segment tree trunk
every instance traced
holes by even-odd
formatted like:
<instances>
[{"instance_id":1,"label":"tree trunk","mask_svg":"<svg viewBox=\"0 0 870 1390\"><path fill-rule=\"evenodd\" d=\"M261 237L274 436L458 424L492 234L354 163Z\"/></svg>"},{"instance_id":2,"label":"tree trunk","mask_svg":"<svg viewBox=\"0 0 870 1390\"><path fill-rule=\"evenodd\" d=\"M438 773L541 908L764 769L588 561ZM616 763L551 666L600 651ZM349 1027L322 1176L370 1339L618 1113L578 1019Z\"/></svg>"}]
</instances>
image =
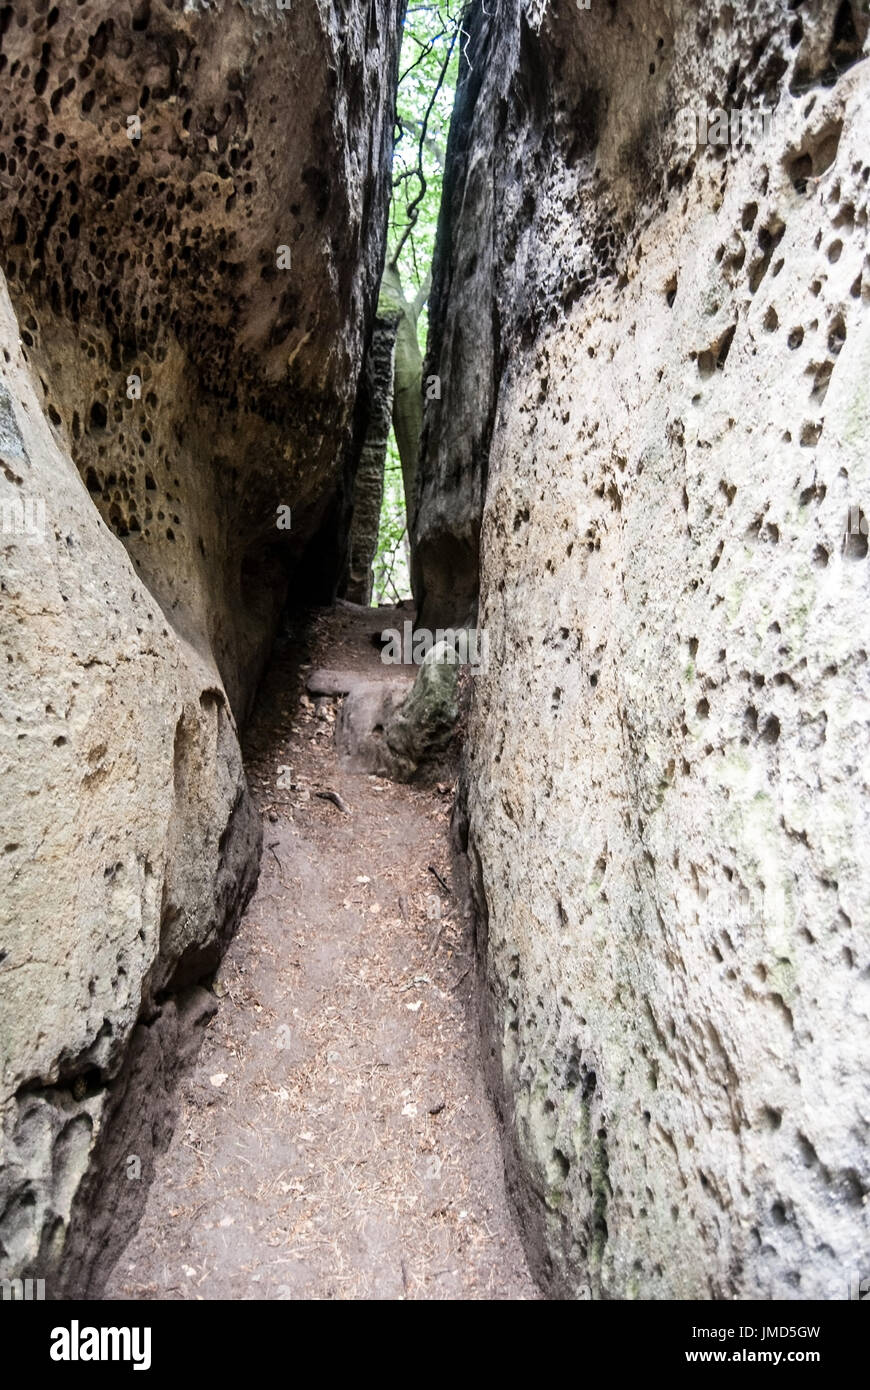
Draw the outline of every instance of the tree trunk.
<instances>
[{"instance_id":1,"label":"tree trunk","mask_svg":"<svg viewBox=\"0 0 870 1390\"><path fill-rule=\"evenodd\" d=\"M396 342L392 420L401 462L407 515L410 535L416 500L417 471L422 423L422 383L423 361L417 338L417 323L419 309L405 298L398 270L389 263L384 269L379 302L379 314L398 314Z\"/></svg>"},{"instance_id":2,"label":"tree trunk","mask_svg":"<svg viewBox=\"0 0 870 1390\"><path fill-rule=\"evenodd\" d=\"M384 481L384 472L393 397L393 367L397 325L397 314L380 312L376 319L367 366L367 426L354 485L354 506L349 548L349 565L345 596L355 603L370 604L373 584L373 563L377 549Z\"/></svg>"}]
</instances>

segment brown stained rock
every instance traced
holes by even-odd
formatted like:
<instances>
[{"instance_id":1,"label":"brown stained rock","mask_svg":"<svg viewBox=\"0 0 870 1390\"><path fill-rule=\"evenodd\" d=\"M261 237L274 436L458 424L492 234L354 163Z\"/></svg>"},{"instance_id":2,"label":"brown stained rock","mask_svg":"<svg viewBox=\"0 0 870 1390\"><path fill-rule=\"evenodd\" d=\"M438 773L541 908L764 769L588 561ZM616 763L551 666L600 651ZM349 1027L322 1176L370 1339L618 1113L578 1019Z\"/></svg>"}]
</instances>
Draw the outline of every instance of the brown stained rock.
<instances>
[{"instance_id":1,"label":"brown stained rock","mask_svg":"<svg viewBox=\"0 0 870 1390\"><path fill-rule=\"evenodd\" d=\"M0 1108L0 1276L28 1269L47 1279L49 1296L100 1280L135 1222L134 1188L105 1126L145 1147L159 1142L177 1052L200 1026L177 1006L188 989L212 974L256 879L260 829L249 803L235 726L248 711L293 575L307 556L294 596L330 594L343 574L353 470L361 441L353 407L376 299L389 190L398 23L394 0L340 7L85 1L79 6L8 8L2 21L3 119L0 134L0 249L10 291L0 299L0 502L14 510L25 497L45 502L45 535L36 543L2 528L3 665L0 717L4 825L0 861ZM109 1234L102 1216L115 1206L120 1216ZM128 139L128 116L140 120L139 139ZM151 1153L137 1151L147 1183Z\"/></svg>"},{"instance_id":2,"label":"brown stained rock","mask_svg":"<svg viewBox=\"0 0 870 1390\"><path fill-rule=\"evenodd\" d=\"M319 668L311 672L306 681L306 689L310 695L317 696L338 697L345 696L371 683L372 676L367 672L362 673L349 670L334 670L327 668Z\"/></svg>"},{"instance_id":3,"label":"brown stained rock","mask_svg":"<svg viewBox=\"0 0 870 1390\"><path fill-rule=\"evenodd\" d=\"M398 675L354 683L343 702L336 730L336 742L345 765L386 776L405 783L439 773L446 761L448 749L455 737L459 718L459 665L452 647L443 641L431 649L423 663L415 669L414 680Z\"/></svg>"},{"instance_id":4,"label":"brown stained rock","mask_svg":"<svg viewBox=\"0 0 870 1390\"><path fill-rule=\"evenodd\" d=\"M5 99L0 148L0 250L29 359L43 384L46 404L99 511L178 630L199 650L212 651L237 716L243 716L263 667L290 577L312 538L319 538L305 581L327 598L342 576L353 468L361 442L350 425L374 310L389 192L393 83L397 57L395 0L341 7L212 4L201 7L92 0L43 13L18 11L2 33ZM140 139L128 139L128 116L140 120ZM290 529L279 528L279 506L290 509Z\"/></svg>"}]
</instances>

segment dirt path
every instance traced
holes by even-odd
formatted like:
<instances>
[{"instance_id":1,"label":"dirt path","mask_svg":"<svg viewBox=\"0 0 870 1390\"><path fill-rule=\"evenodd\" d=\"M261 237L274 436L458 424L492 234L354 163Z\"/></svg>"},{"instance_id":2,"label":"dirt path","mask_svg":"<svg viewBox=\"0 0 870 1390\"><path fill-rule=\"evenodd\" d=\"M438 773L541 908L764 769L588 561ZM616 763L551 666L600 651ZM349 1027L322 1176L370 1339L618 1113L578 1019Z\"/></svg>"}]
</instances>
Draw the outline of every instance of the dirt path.
<instances>
[{"instance_id":1,"label":"dirt path","mask_svg":"<svg viewBox=\"0 0 870 1390\"><path fill-rule=\"evenodd\" d=\"M222 1003L195 1067L182 1085L175 1137L158 1167L141 1228L115 1269L106 1298L466 1298L537 1298L506 1203L495 1121L480 1078L472 1000L472 956L460 917L427 865L450 882L447 831L453 787L424 791L340 769L333 747L335 704L297 698L308 671L295 639L275 662L247 740L249 777L264 819L264 852L259 888L216 981ZM385 617L341 608L319 616L305 634L312 664L384 673L369 634L381 625L400 627L408 612ZM315 794L335 789L352 810L349 816Z\"/></svg>"}]
</instances>

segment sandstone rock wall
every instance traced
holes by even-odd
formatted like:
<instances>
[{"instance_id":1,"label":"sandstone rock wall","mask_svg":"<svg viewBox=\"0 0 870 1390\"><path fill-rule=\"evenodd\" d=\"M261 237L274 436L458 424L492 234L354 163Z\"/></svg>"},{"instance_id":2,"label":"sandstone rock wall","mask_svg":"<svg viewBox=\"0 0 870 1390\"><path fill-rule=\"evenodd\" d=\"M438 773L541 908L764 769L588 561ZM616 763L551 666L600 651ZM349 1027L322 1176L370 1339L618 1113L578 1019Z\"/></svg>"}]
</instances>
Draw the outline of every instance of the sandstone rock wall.
<instances>
[{"instance_id":1,"label":"sandstone rock wall","mask_svg":"<svg viewBox=\"0 0 870 1390\"><path fill-rule=\"evenodd\" d=\"M0 986L3 1139L0 1157L0 1253L4 1275L31 1267L57 1293L61 1257L77 1191L89 1168L139 1021L152 1031L157 1053L173 993L212 971L256 878L260 831L247 795L234 721L219 675L174 631L120 544L105 526L42 411L4 287L0 312L4 365L0 401L3 470L0 498L5 523L22 497L45 501L45 533L2 535L3 686L0 701L3 869ZM152 1141L142 1134L106 1176L124 1190L128 1155L141 1160L142 1177L125 1183L131 1198L148 1183ZM132 1109L145 1128L166 1100L158 1074L139 1090Z\"/></svg>"},{"instance_id":2,"label":"sandstone rock wall","mask_svg":"<svg viewBox=\"0 0 870 1390\"><path fill-rule=\"evenodd\" d=\"M0 853L0 1114L0 1275L28 1272L47 1278L48 1293L95 1291L134 1226L150 1173L151 1152L167 1135L167 1087L212 1005L197 984L212 973L256 878L260 829L249 803L235 727L247 710L288 590L299 586L302 557L327 586L342 577L358 431L353 405L375 308L388 198L398 18L395 0L304 5L176 3L158 0L51 7L37 0L1 12L3 105L0 121L0 249L10 288L0 302L0 496L2 849ZM276 526L280 506L293 515L289 531Z\"/></svg>"},{"instance_id":3,"label":"sandstone rock wall","mask_svg":"<svg viewBox=\"0 0 870 1390\"><path fill-rule=\"evenodd\" d=\"M437 263L429 371L442 374L442 400L428 406L417 539L423 609L442 622L473 602L480 531L480 624L490 636L489 672L476 680L459 835L468 855L486 983L487 1045L503 1118L510 1180L538 1271L554 1292L580 1297L839 1298L870 1258L867 1033L870 1004L870 871L865 850L870 774L870 587L866 515L870 509L870 260L867 253L870 111L866 15L847 4L535 3L476 7L453 132ZM777 122L741 145L683 143L681 110L774 108ZM447 557L465 556L452 592Z\"/></svg>"},{"instance_id":4,"label":"sandstone rock wall","mask_svg":"<svg viewBox=\"0 0 870 1390\"><path fill-rule=\"evenodd\" d=\"M323 522L348 513L346 444L380 274L389 191L397 17L396 0L279 7L273 1L187 6L177 0L87 1L50 10L38 3L4 10L3 77L9 92L0 133L0 245L29 360L44 381L49 411L105 521L124 542L138 571L180 632L203 652L213 652L237 712L244 712L265 659L289 576ZM334 583L342 576L342 535L331 542ZM292 512L291 530L277 528L277 507Z\"/></svg>"}]
</instances>

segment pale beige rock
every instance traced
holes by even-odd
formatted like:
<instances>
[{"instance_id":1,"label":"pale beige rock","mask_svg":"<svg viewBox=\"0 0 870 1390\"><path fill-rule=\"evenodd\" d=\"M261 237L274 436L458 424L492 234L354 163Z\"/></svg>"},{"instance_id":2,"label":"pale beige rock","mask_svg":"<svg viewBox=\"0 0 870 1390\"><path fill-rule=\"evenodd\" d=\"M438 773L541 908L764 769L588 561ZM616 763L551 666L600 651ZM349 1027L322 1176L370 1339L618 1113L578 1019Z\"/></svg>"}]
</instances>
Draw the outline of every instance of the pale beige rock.
<instances>
[{"instance_id":1,"label":"pale beige rock","mask_svg":"<svg viewBox=\"0 0 870 1390\"><path fill-rule=\"evenodd\" d=\"M476 531L475 495L483 495L481 627L490 635L489 670L476 680L460 835L468 853L486 976L487 1048L506 1129L509 1173L539 1274L555 1292L580 1298L846 1298L849 1279L870 1268L870 1104L866 1051L870 1005L868 790L870 779L870 572L861 518L870 511L870 282L867 255L870 111L865 19L853 8L852 38L835 4L784 16L775 5L636 5L535 6L476 18L450 183L454 224L433 294L444 398L430 409L419 527L425 600L449 594L438 538L464 546ZM783 124L755 147L679 153L673 119L689 101L729 106L737 102L774 101ZM479 344L484 371L457 370ZM458 434L469 467L450 472Z\"/></svg>"},{"instance_id":2,"label":"pale beige rock","mask_svg":"<svg viewBox=\"0 0 870 1390\"><path fill-rule=\"evenodd\" d=\"M41 499L47 508L44 535L16 533L6 524L0 539L2 562L0 738L2 909L0 979L3 1145L0 1157L0 1243L4 1273L32 1266L52 1284L70 1213L137 1019L159 1016L161 992L180 989L214 965L256 876L259 829L249 805L234 722L219 673L176 634L136 574L125 550L100 519L70 459L42 414L4 286L0 305L2 464L0 496L5 524L16 501Z\"/></svg>"}]
</instances>

